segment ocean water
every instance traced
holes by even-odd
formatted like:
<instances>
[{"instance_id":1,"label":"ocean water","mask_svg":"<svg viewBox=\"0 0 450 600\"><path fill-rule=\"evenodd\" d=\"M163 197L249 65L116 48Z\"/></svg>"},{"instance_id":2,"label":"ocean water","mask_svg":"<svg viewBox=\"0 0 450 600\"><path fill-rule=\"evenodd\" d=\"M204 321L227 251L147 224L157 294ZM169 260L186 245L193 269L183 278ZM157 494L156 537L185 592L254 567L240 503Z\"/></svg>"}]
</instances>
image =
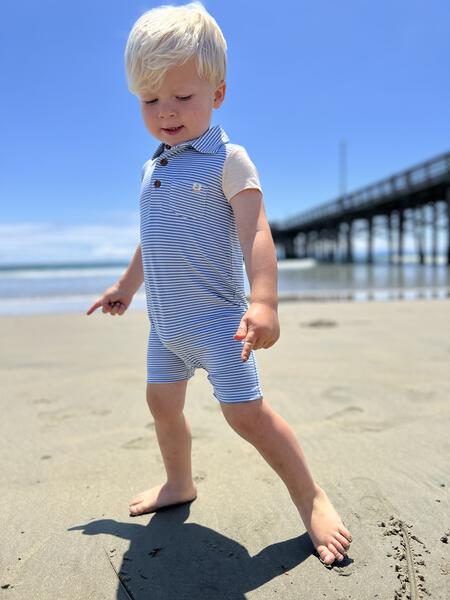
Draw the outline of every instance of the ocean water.
<instances>
[{"instance_id":1,"label":"ocean water","mask_svg":"<svg viewBox=\"0 0 450 600\"><path fill-rule=\"evenodd\" d=\"M421 265L411 262L401 265L390 265L382 262L371 265L361 264L331 264L319 263L312 259L278 260L278 288L280 301L291 299L302 301L327 301L332 300L379 301L397 298L408 300L418 298L429 299L450 297L450 268L443 263L436 265L427 264ZM85 312L103 291L114 283L126 268L125 264L92 265L74 264L70 265L0 266L0 315L70 312ZM145 308L145 294L142 286L133 300L129 310ZM245 278L247 294L250 288Z\"/></svg>"}]
</instances>

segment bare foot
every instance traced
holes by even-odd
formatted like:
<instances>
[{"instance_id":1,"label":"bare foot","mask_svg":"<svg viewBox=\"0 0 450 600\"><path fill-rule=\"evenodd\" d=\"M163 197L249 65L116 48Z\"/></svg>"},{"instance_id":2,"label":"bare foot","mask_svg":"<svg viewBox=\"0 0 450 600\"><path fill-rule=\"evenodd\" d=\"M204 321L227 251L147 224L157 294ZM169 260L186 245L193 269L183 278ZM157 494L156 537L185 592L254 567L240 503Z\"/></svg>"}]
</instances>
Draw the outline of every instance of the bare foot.
<instances>
[{"instance_id":1,"label":"bare foot","mask_svg":"<svg viewBox=\"0 0 450 600\"><path fill-rule=\"evenodd\" d=\"M352 536L343 524L341 519L325 493L318 485L314 496L297 505L301 517L322 562L328 565L334 562L335 560L342 561L344 558L352 540Z\"/></svg>"},{"instance_id":2,"label":"bare foot","mask_svg":"<svg viewBox=\"0 0 450 600\"><path fill-rule=\"evenodd\" d=\"M137 495L129 504L130 516L136 516L153 512L160 508L176 504L187 502L195 499L197 495L197 491L195 487L180 489L166 482L162 485L156 486Z\"/></svg>"}]
</instances>

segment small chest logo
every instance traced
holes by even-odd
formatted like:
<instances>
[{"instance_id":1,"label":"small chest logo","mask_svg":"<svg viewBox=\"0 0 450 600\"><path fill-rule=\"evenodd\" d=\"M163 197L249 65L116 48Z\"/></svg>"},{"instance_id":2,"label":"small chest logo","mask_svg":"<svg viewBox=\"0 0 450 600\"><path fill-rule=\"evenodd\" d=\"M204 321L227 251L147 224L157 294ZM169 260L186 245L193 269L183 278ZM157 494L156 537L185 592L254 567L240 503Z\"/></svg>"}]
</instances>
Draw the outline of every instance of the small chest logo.
<instances>
[{"instance_id":1,"label":"small chest logo","mask_svg":"<svg viewBox=\"0 0 450 600\"><path fill-rule=\"evenodd\" d=\"M193 183L192 188L193 191L196 192L200 192L202 189L202 185L199 183Z\"/></svg>"}]
</instances>

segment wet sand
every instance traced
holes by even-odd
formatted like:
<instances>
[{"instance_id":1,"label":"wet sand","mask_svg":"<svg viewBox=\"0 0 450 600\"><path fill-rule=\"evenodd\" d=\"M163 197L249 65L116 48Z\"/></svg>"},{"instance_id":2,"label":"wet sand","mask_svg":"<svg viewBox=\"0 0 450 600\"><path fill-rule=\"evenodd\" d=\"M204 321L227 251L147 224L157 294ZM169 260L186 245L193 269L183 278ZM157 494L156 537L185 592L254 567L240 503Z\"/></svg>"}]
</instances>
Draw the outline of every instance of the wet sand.
<instances>
[{"instance_id":1,"label":"wet sand","mask_svg":"<svg viewBox=\"0 0 450 600\"><path fill-rule=\"evenodd\" d=\"M128 517L128 500L140 491L163 481L164 471L150 414L145 402L145 359L148 325L144 312L134 311L120 318L99 314L87 317L83 314L1 317L1 495L1 598L28 600L95 600L128 599L169 600L368 599L425 598L450 599L449 500L450 476L450 300L415 301L303 303L288 302L280 304L281 339L272 349L256 351L264 397L295 429L317 481L327 492L355 539L345 564L326 568L312 553L312 545L285 487L261 456L226 424L203 370L198 370L188 387L185 411L193 431L193 470L199 493L195 502L136 518Z\"/></svg>"}]
</instances>

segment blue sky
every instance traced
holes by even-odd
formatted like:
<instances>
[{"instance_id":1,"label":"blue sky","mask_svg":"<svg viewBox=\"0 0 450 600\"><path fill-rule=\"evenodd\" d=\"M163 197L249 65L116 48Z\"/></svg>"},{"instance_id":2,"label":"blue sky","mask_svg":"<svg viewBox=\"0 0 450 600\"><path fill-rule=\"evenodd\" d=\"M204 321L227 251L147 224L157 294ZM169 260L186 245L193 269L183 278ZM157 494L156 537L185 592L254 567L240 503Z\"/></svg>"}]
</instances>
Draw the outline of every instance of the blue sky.
<instances>
[{"instance_id":1,"label":"blue sky","mask_svg":"<svg viewBox=\"0 0 450 600\"><path fill-rule=\"evenodd\" d=\"M336 197L339 191L339 142L347 140L349 191L445 151L450 148L450 84L448 74L450 51L450 4L445 0L413 0L345 1L319 0L274 2L205 0L204 5L220 24L228 43L228 94L221 109L214 112L213 124L221 123L233 142L245 145L260 173L269 220L279 220ZM0 183L0 263L40 260L101 260L130 258L138 239L138 192L141 167L157 145L142 125L137 100L127 90L123 65L123 51L129 31L140 14L160 3L129 0L78 0L72 3L55 0L5 0L0 25L1 104Z\"/></svg>"}]
</instances>

